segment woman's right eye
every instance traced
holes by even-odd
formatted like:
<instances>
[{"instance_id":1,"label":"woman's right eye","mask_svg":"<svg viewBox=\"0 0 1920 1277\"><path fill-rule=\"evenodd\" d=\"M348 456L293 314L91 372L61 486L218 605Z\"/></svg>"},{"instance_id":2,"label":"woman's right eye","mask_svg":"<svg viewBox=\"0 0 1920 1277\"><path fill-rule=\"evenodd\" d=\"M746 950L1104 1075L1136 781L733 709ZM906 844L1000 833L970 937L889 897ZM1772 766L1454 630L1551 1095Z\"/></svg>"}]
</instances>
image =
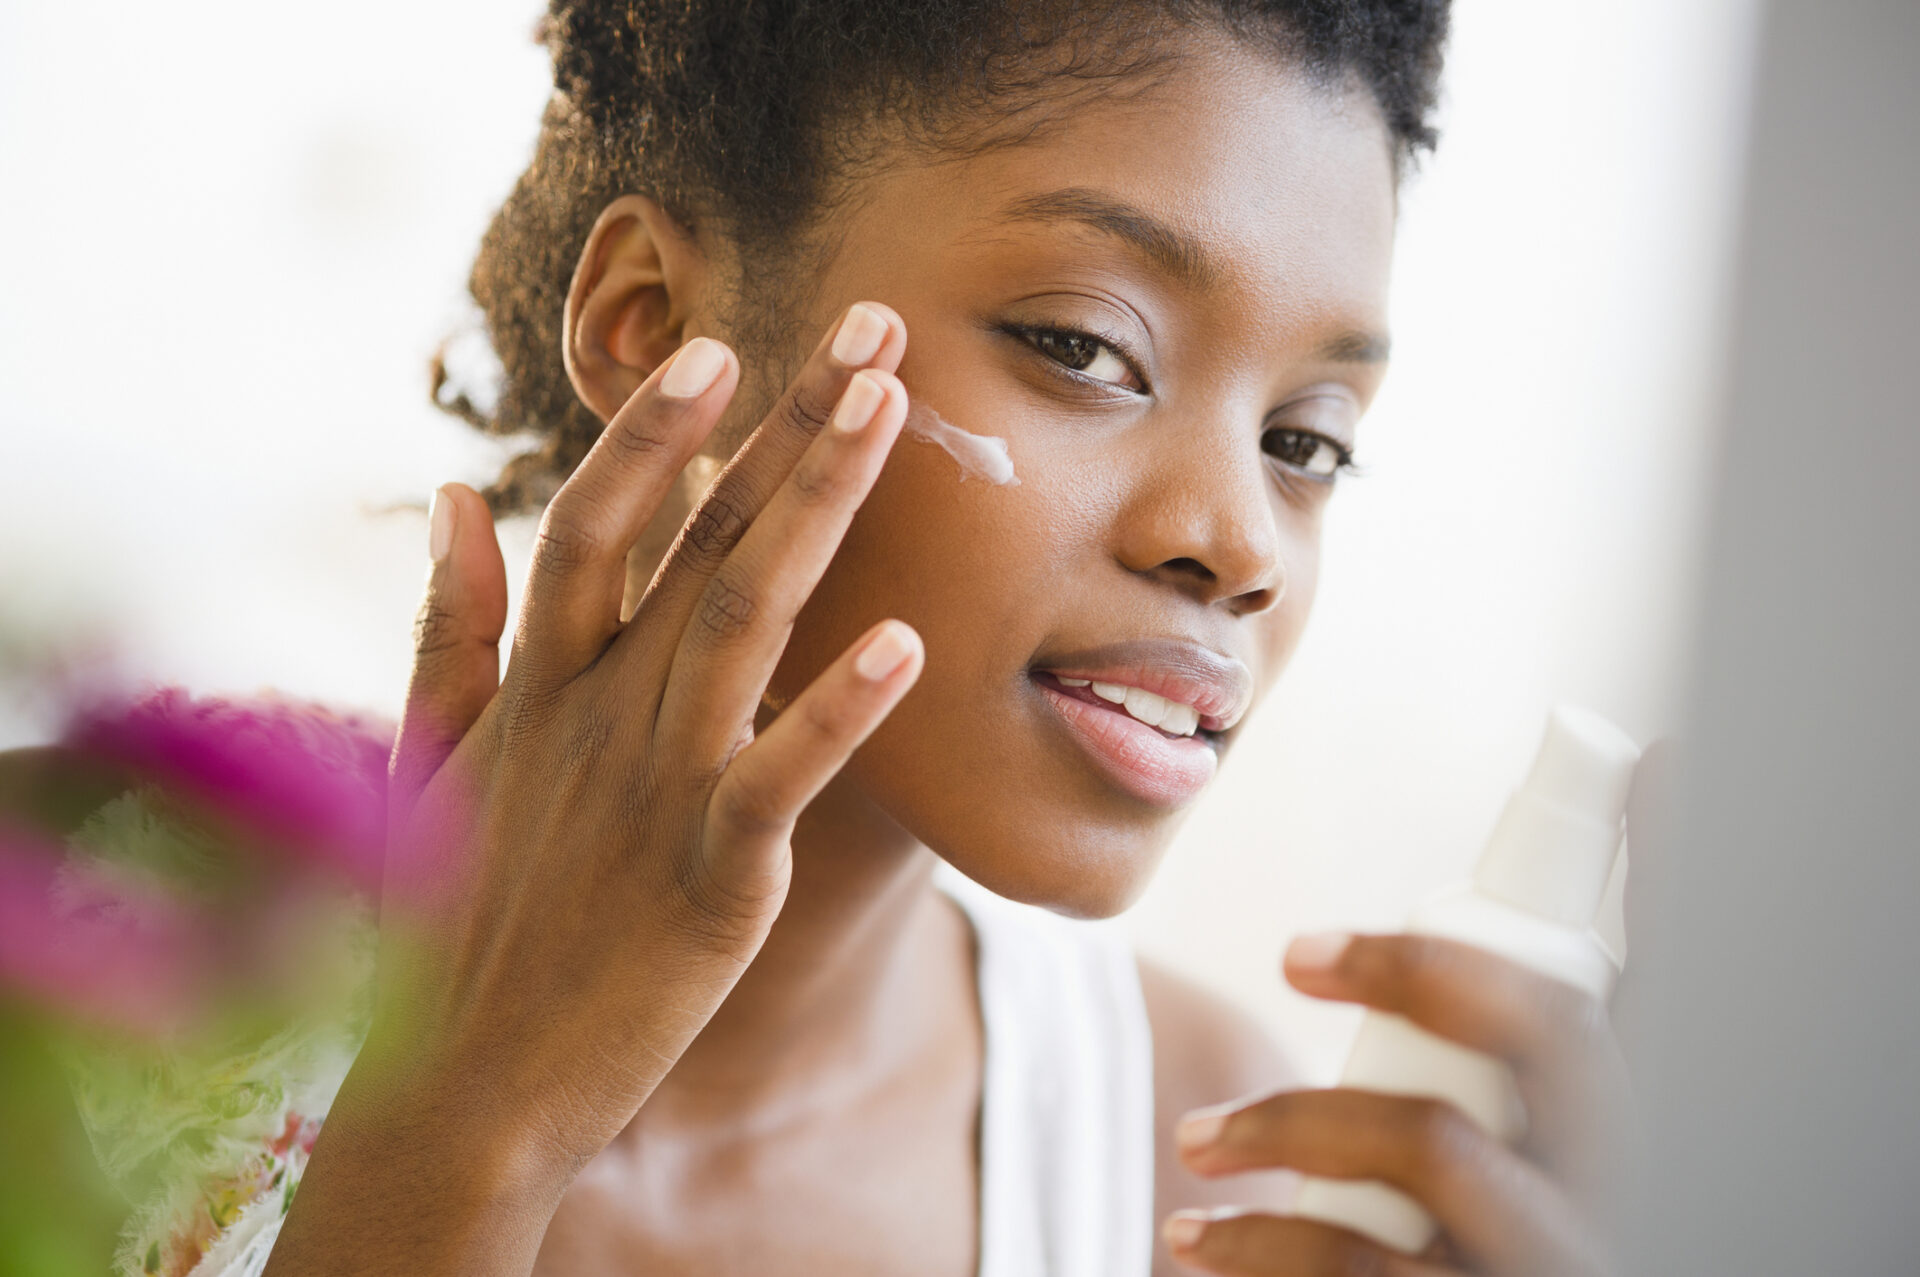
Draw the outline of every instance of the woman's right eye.
<instances>
[{"instance_id":1,"label":"woman's right eye","mask_svg":"<svg viewBox=\"0 0 1920 1277\"><path fill-rule=\"evenodd\" d=\"M1132 367L1113 345L1087 333L1064 329L1029 328L1018 331L1020 336L1044 355L1081 376L1137 392L1143 388Z\"/></svg>"}]
</instances>

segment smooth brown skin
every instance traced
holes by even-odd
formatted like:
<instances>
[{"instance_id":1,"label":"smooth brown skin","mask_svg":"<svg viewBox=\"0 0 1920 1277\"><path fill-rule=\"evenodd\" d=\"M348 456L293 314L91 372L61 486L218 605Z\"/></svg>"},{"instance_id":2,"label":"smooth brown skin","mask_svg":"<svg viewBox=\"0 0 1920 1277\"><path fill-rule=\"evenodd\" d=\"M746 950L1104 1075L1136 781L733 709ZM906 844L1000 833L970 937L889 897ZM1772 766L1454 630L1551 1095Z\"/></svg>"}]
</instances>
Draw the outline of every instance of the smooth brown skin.
<instances>
[{"instance_id":1,"label":"smooth brown skin","mask_svg":"<svg viewBox=\"0 0 1920 1277\"><path fill-rule=\"evenodd\" d=\"M1320 516L1331 488L1262 454L1264 429L1318 430L1346 445L1379 384L1395 185L1386 130L1365 94L1313 88L1295 71L1217 37L1189 34L1186 60L1142 94L1075 99L1023 145L938 161L894 145L831 221L838 245L795 313L817 349L758 353L691 405L658 394L662 363L697 335L725 339L730 255L634 196L610 206L587 245L568 305L568 370L609 431L548 509L505 682L494 649L505 620L505 575L483 504L455 487L456 537L433 574L395 773L395 900L431 926L389 929L381 1016L323 1132L269 1273L971 1273L975 1267L980 1033L968 927L928 882L937 854L998 892L1081 917L1113 914L1140 892L1181 817L1118 792L1060 735L1025 672L1049 651L1138 636L1185 636L1245 662L1264 694L1297 644L1314 593ZM1149 970L1162 1146L1160 1207L1282 1204L1286 1175L1221 1182L1187 1173L1269 1166L1403 1182L1454 1230L1457 1258L1373 1271L1581 1272L1589 1248L1581 1175L1561 1149L1494 1152L1433 1115L1335 1093L1285 1093L1233 1120L1223 1149L1178 1160L1171 1126L1186 1109L1291 1081L1260 1035L1207 999ZM1605 1020L1498 960L1385 937L1356 944L1333 972L1288 972L1308 992L1402 1008L1444 1033L1522 1055L1537 1124L1560 1130L1555 1103L1617 1123ZM1227 1273L1349 1272L1356 1244L1335 1230L1255 1216L1213 1226L1181 1259ZM858 300L887 319L881 417L853 444L818 429L853 371L826 353L839 318ZM1140 208L1201 250L1209 278L1181 277L1125 236L1068 217L1005 219L1008 204L1072 188ZM1136 349L1149 394L1099 390L997 323L1099 326ZM892 445L909 394L974 432L1008 437L1021 485L961 484L947 454L911 438ZM677 477L698 448L716 460L763 420L654 574ZM909 622L925 649L878 686L855 678L845 653L888 616ZM420 870L445 861L459 871L437 888Z\"/></svg>"}]
</instances>

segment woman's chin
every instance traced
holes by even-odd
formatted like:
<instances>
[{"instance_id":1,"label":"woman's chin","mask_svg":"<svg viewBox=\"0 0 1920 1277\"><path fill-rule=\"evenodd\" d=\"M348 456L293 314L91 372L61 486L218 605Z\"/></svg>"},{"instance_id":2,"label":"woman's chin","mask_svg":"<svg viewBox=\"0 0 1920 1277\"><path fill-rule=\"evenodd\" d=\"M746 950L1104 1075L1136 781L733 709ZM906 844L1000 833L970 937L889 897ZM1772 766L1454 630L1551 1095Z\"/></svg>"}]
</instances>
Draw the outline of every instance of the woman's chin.
<instances>
[{"instance_id":1,"label":"woman's chin","mask_svg":"<svg viewBox=\"0 0 1920 1277\"><path fill-rule=\"evenodd\" d=\"M1066 917L1091 920L1113 917L1130 907L1145 890L1163 856L1169 838L1143 840L1136 831L1130 837L1117 834L1104 838L1096 834L1075 839L1031 840L1013 847L970 845L963 847L933 847L949 864L977 884L1009 900L1045 908Z\"/></svg>"}]
</instances>

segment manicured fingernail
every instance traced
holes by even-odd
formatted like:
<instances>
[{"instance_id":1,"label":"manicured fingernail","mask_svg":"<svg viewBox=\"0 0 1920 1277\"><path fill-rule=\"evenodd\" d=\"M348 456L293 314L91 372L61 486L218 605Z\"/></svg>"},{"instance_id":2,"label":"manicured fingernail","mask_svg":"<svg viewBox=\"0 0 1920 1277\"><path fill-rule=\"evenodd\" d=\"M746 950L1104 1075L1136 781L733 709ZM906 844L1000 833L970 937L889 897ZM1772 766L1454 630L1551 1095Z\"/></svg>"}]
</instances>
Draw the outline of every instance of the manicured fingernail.
<instances>
[{"instance_id":1,"label":"manicured fingernail","mask_svg":"<svg viewBox=\"0 0 1920 1277\"><path fill-rule=\"evenodd\" d=\"M887 334L887 324L881 316L866 307L857 304L850 308L834 338L831 349L833 356L844 365L859 366L866 364L877 354Z\"/></svg>"},{"instance_id":2,"label":"manicured fingernail","mask_svg":"<svg viewBox=\"0 0 1920 1277\"><path fill-rule=\"evenodd\" d=\"M429 548L431 561L437 564L444 560L450 552L453 541L457 510L451 497L443 488L435 490L431 499L429 515Z\"/></svg>"},{"instance_id":3,"label":"manicured fingernail","mask_svg":"<svg viewBox=\"0 0 1920 1277\"><path fill-rule=\"evenodd\" d=\"M686 400L696 398L708 390L716 382L726 365L724 349L720 343L704 337L697 337L686 343L673 357L660 383L660 392L667 397Z\"/></svg>"},{"instance_id":4,"label":"manicured fingernail","mask_svg":"<svg viewBox=\"0 0 1920 1277\"><path fill-rule=\"evenodd\" d=\"M1335 968L1353 939L1347 933L1322 933L1298 937L1290 945L1285 954L1285 965L1291 969L1308 972L1328 972Z\"/></svg>"},{"instance_id":5,"label":"manicured fingernail","mask_svg":"<svg viewBox=\"0 0 1920 1277\"><path fill-rule=\"evenodd\" d=\"M1193 1212L1181 1212L1170 1215L1163 1227L1163 1237L1170 1249L1178 1251L1191 1249L1198 1244L1210 1221L1204 1214Z\"/></svg>"},{"instance_id":6,"label":"manicured fingernail","mask_svg":"<svg viewBox=\"0 0 1920 1277\"><path fill-rule=\"evenodd\" d=\"M1176 1127L1176 1144L1181 1151L1193 1151L1210 1146L1216 1142L1224 1130L1229 1114L1225 1111L1200 1111L1186 1117Z\"/></svg>"},{"instance_id":7,"label":"manicured fingernail","mask_svg":"<svg viewBox=\"0 0 1920 1277\"><path fill-rule=\"evenodd\" d=\"M901 667L911 656L914 647L906 626L891 621L884 624L855 659L855 669L860 676L870 681L882 681Z\"/></svg>"},{"instance_id":8,"label":"manicured fingernail","mask_svg":"<svg viewBox=\"0 0 1920 1277\"><path fill-rule=\"evenodd\" d=\"M854 434L865 428L872 420L885 398L885 390L871 377L863 373L854 376L841 398L831 418L834 431L843 434Z\"/></svg>"}]
</instances>

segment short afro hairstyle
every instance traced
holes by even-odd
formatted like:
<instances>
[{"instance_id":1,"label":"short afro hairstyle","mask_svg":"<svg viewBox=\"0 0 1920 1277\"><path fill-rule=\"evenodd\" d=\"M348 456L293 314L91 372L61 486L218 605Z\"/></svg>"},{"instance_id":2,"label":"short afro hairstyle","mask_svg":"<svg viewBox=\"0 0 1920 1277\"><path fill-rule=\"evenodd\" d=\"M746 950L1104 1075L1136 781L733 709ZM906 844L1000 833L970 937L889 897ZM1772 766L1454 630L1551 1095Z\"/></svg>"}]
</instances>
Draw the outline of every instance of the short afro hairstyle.
<instances>
[{"instance_id":1,"label":"short afro hairstyle","mask_svg":"<svg viewBox=\"0 0 1920 1277\"><path fill-rule=\"evenodd\" d=\"M501 366L497 392L479 397L455 386L444 354L434 362L435 403L492 435L534 435L536 447L512 461L486 495L502 514L542 505L591 447L603 425L575 394L559 358L565 294L583 244L602 208L622 194L645 193L686 226L719 228L742 254L788 261L860 158L845 126L849 120L888 119L922 144L959 150L987 146L1019 130L1028 109L1143 74L1166 59L1173 30L1208 22L1265 47L1328 84L1355 83L1373 94L1403 166L1436 142L1431 124L1449 18L1449 0L943 0L553 0L536 33L551 53L555 84L532 160L486 231L468 283ZM786 281L756 265L756 287L762 294Z\"/></svg>"}]
</instances>

